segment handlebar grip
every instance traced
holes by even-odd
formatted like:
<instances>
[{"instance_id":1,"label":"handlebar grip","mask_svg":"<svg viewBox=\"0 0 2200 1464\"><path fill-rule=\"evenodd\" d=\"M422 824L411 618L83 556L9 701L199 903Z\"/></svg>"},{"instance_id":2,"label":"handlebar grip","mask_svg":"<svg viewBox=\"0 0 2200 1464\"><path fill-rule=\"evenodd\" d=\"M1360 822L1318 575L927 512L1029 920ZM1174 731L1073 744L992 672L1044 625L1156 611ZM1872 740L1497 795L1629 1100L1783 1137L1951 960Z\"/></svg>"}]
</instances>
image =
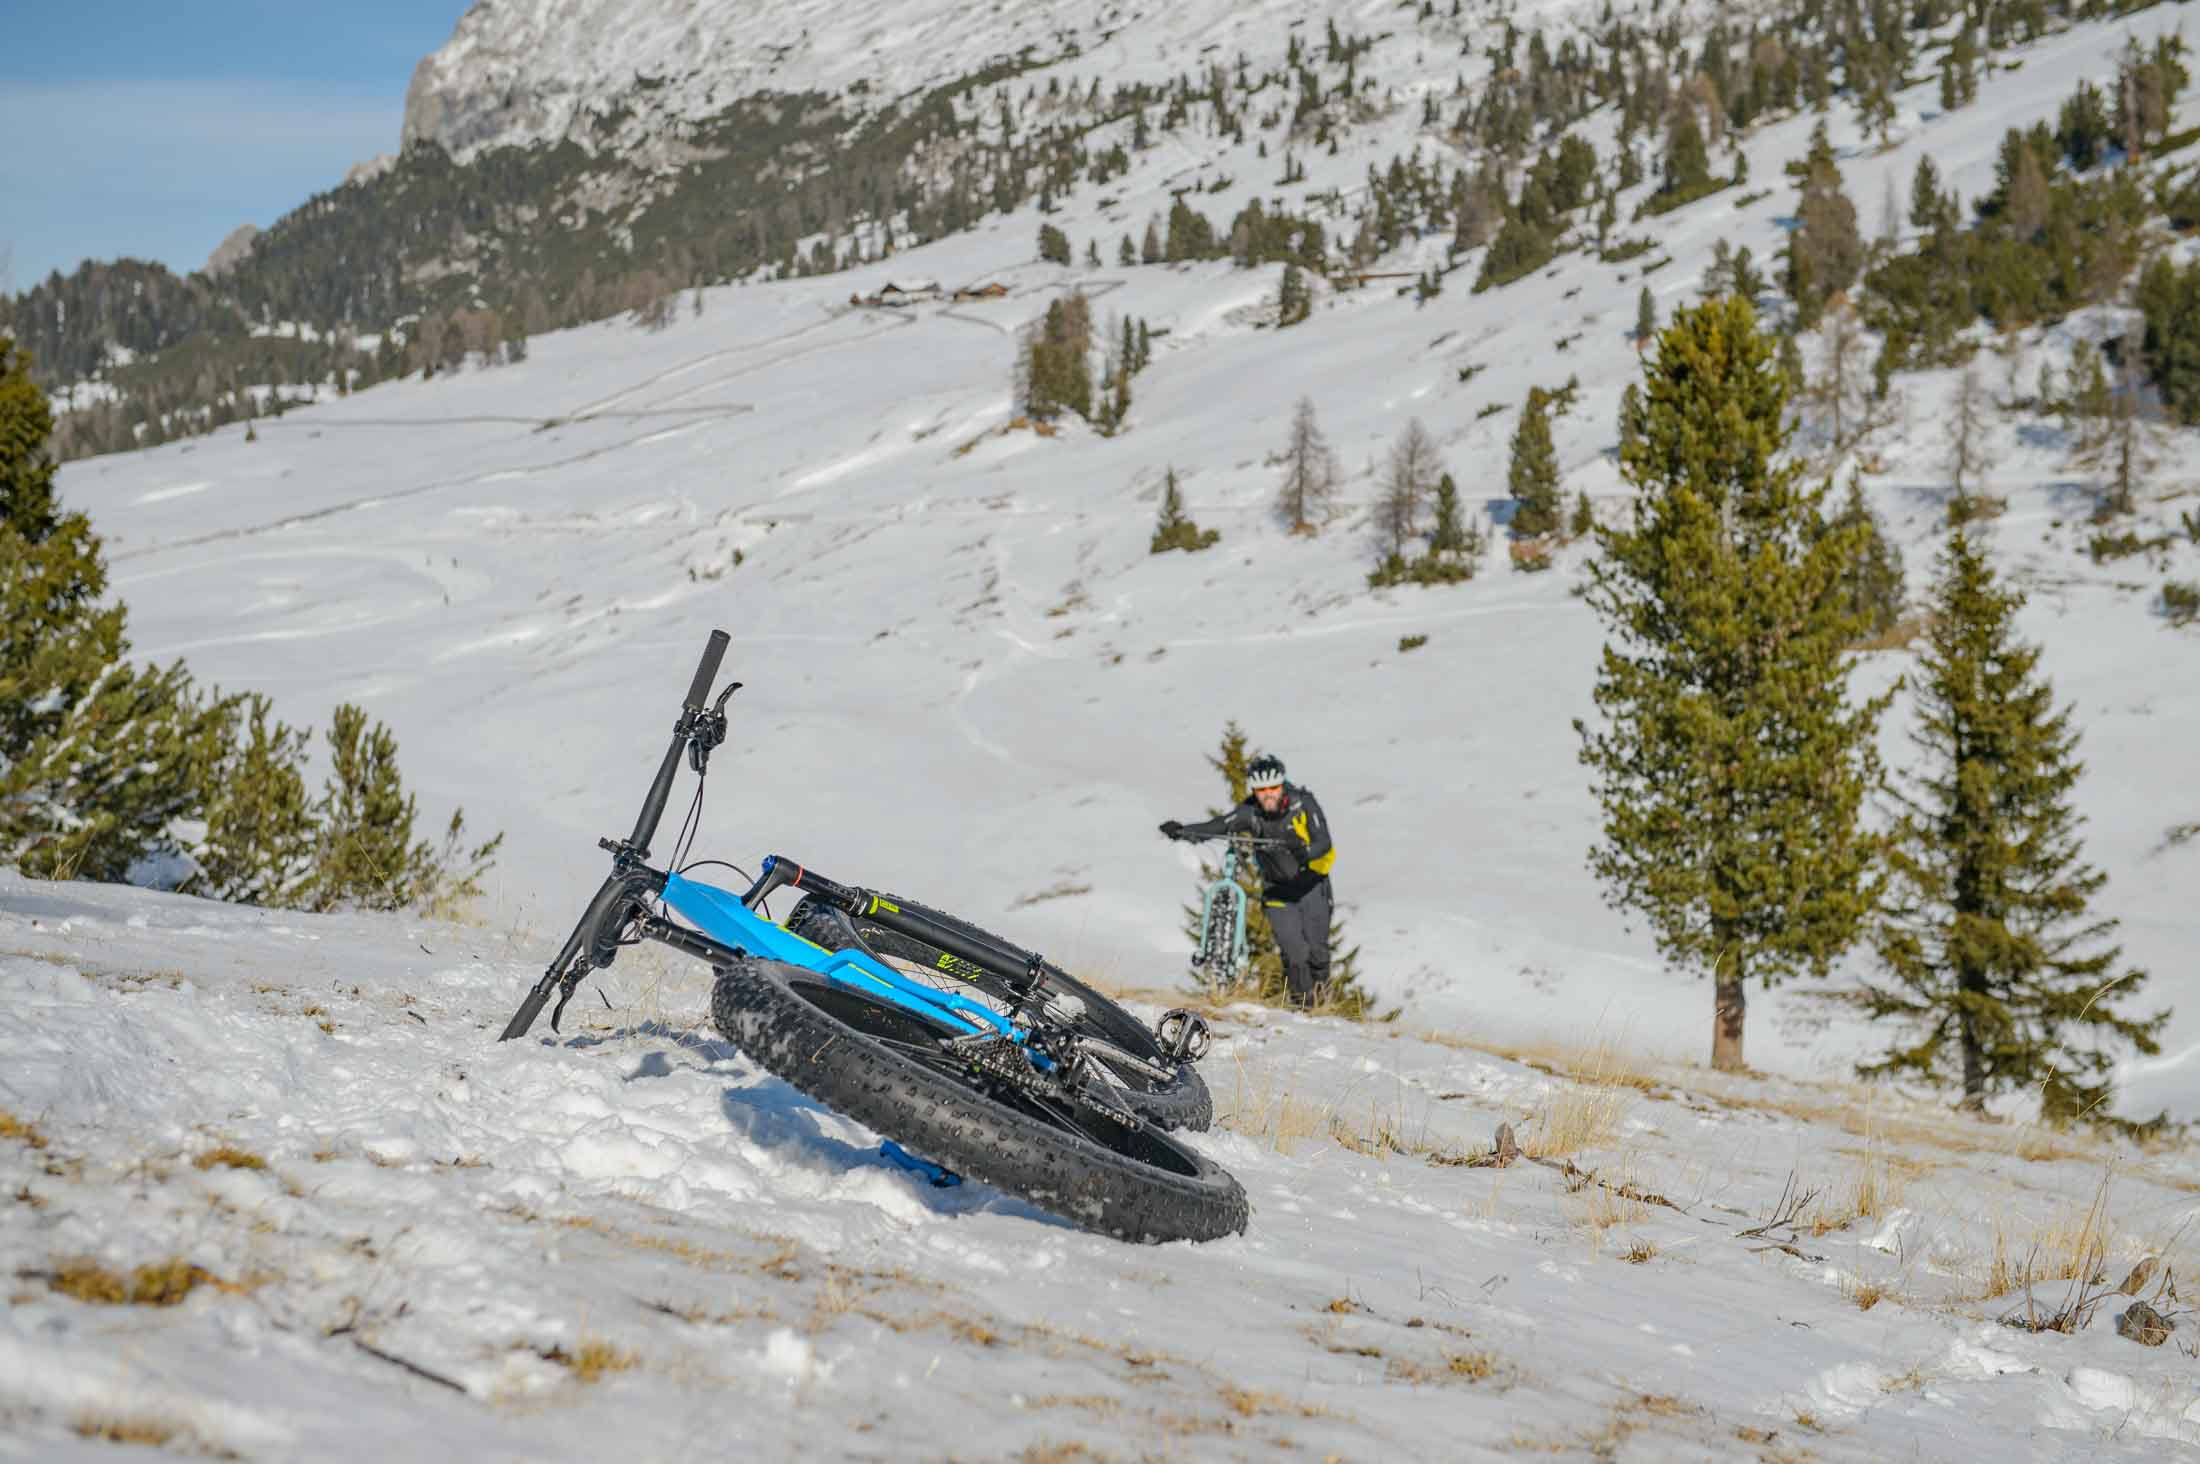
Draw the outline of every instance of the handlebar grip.
<instances>
[{"instance_id":1,"label":"handlebar grip","mask_svg":"<svg viewBox=\"0 0 2200 1464\"><path fill-rule=\"evenodd\" d=\"M684 704L689 711L701 711L720 668L723 657L730 643L730 636L722 630L714 629L711 633Z\"/></svg>"}]
</instances>

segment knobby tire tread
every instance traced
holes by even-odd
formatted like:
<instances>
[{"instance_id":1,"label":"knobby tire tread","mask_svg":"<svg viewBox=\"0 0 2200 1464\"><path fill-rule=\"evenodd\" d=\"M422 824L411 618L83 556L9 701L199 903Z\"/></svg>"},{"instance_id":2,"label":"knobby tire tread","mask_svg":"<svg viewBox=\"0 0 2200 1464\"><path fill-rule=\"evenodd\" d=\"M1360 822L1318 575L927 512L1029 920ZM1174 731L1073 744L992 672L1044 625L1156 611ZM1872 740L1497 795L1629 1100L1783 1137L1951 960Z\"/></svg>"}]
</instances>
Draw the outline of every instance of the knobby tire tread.
<instances>
[{"instance_id":1,"label":"knobby tire tread","mask_svg":"<svg viewBox=\"0 0 2200 1464\"><path fill-rule=\"evenodd\" d=\"M803 974L779 962L744 960L719 971L711 1008L718 1029L762 1067L818 1101L954 1172L984 1181L1088 1229L1129 1241L1211 1240L1245 1230L1249 1204L1237 1181L1202 1155L1155 1131L1150 1138L1185 1155L1196 1172L1186 1175L1141 1162L1094 1141L991 1100L956 1078L921 1065L813 1004L791 986L786 973Z\"/></svg>"}]
</instances>

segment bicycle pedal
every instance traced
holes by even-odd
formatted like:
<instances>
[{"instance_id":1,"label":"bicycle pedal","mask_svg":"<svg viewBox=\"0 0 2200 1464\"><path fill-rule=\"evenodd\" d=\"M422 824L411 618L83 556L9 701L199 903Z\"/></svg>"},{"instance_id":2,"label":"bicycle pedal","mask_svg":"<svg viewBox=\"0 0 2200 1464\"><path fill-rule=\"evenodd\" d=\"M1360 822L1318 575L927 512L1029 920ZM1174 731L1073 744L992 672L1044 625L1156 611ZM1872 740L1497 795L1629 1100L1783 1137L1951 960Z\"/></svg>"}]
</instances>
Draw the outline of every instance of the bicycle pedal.
<instances>
[{"instance_id":1,"label":"bicycle pedal","mask_svg":"<svg viewBox=\"0 0 2200 1464\"><path fill-rule=\"evenodd\" d=\"M1155 1025L1155 1037L1165 1053L1176 1060L1198 1062L1205 1056L1211 1045L1212 1033L1206 1020L1188 1009L1178 1008L1165 1012Z\"/></svg>"}]
</instances>

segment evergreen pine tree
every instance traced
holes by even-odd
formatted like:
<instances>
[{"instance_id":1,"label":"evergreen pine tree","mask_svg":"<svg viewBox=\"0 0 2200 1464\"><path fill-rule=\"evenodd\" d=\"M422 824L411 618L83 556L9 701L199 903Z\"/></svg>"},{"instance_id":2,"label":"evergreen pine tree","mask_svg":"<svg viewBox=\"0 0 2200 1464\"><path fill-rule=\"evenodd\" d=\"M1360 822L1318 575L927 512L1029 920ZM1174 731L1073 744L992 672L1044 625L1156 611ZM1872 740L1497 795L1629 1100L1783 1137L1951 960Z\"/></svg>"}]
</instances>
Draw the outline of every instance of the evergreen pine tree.
<instances>
[{"instance_id":1,"label":"evergreen pine tree","mask_svg":"<svg viewBox=\"0 0 2200 1464\"><path fill-rule=\"evenodd\" d=\"M1311 305L1311 291L1297 262L1287 262L1284 267L1279 287L1278 306L1278 327L1287 327L1304 321L1309 316Z\"/></svg>"},{"instance_id":2,"label":"evergreen pine tree","mask_svg":"<svg viewBox=\"0 0 2200 1464\"><path fill-rule=\"evenodd\" d=\"M1630 381L1623 390L1619 402L1617 428L1620 452L1623 458L1632 446L1640 443L1644 427L1641 391L1638 382Z\"/></svg>"},{"instance_id":3,"label":"evergreen pine tree","mask_svg":"<svg viewBox=\"0 0 2200 1464\"><path fill-rule=\"evenodd\" d=\"M1742 1068L1747 980L1824 973L1854 939L1874 901L1873 839L1858 826L1863 798L1878 776L1873 737L1885 700L1853 708L1846 697L1847 646L1860 626L1842 603L1842 574L1861 548L1859 532L1822 524L1823 487L1811 488L1787 449L1787 386L1749 303L1732 296L1677 310L1645 369L1641 433L1622 451L1621 476L1639 493L1629 527L1598 526L1589 600L1609 629L1594 692L1602 725L1575 723L1603 810L1603 838L1590 857L1610 899L1647 917L1666 959L1714 977L1713 1066Z\"/></svg>"},{"instance_id":4,"label":"evergreen pine tree","mask_svg":"<svg viewBox=\"0 0 2200 1464\"><path fill-rule=\"evenodd\" d=\"M62 513L52 491L56 467L46 449L53 423L44 394L31 382L29 357L0 335L0 612L8 631L0 640L0 859L34 876L120 881L145 859L184 853L172 826L196 813L219 753L228 700L200 698L180 660L166 669L128 666L124 608L106 601L107 580L101 544L83 513Z\"/></svg>"},{"instance_id":5,"label":"evergreen pine tree","mask_svg":"<svg viewBox=\"0 0 2200 1464\"><path fill-rule=\"evenodd\" d=\"M1443 472L1437 481L1434 513L1435 519L1429 541L1429 552L1432 557L1464 554L1469 547L1469 535L1463 521L1459 492L1451 474Z\"/></svg>"},{"instance_id":6,"label":"evergreen pine tree","mask_svg":"<svg viewBox=\"0 0 2200 1464\"><path fill-rule=\"evenodd\" d=\"M1851 471L1847 495L1839 512L1828 521L1831 530L1855 535L1860 547L1841 575L1843 607L1860 622L1859 636L1878 636L1890 630L1900 618L1905 604L1904 574L1899 549L1886 538L1881 523L1863 499L1860 473Z\"/></svg>"},{"instance_id":7,"label":"evergreen pine tree","mask_svg":"<svg viewBox=\"0 0 2200 1464\"><path fill-rule=\"evenodd\" d=\"M1638 298L1638 309L1634 335L1638 348L1647 345L1657 331L1657 315L1655 298L1646 283L1641 289Z\"/></svg>"},{"instance_id":8,"label":"evergreen pine tree","mask_svg":"<svg viewBox=\"0 0 2200 1464\"><path fill-rule=\"evenodd\" d=\"M1185 514L1177 477L1172 466L1166 469L1163 498L1149 552L1155 554L1176 550L1196 553L1219 541L1219 530L1202 530Z\"/></svg>"},{"instance_id":9,"label":"evergreen pine tree","mask_svg":"<svg viewBox=\"0 0 2200 1464\"><path fill-rule=\"evenodd\" d=\"M1815 150L1803 184L1798 226L1788 238L1786 288L1796 304L1799 324L1806 330L1814 325L1829 299L1853 285L1861 270L1865 253L1853 203L1847 198L1837 166L1829 158L1819 162Z\"/></svg>"},{"instance_id":10,"label":"evergreen pine tree","mask_svg":"<svg viewBox=\"0 0 2200 1464\"><path fill-rule=\"evenodd\" d=\"M1041 223L1038 234L1038 255L1042 261L1064 266L1071 264L1071 247L1065 232L1051 223Z\"/></svg>"},{"instance_id":11,"label":"evergreen pine tree","mask_svg":"<svg viewBox=\"0 0 2200 1464\"><path fill-rule=\"evenodd\" d=\"M352 704L337 706L327 733L332 768L315 808L317 827L311 907L318 910L345 908L392 911L417 904L451 904L479 894L479 882L502 843L502 834L469 850L463 848L463 810L455 811L440 852L413 836L417 800L402 787L395 737L380 722L369 726L366 712Z\"/></svg>"},{"instance_id":12,"label":"evergreen pine tree","mask_svg":"<svg viewBox=\"0 0 2200 1464\"><path fill-rule=\"evenodd\" d=\"M1999 1092L2038 1089L2043 1118L2108 1122L2117 1046L2152 1054L2169 1013L2123 1014L2146 975L2119 965L2120 949L2105 942L2118 923L2088 911L2106 877L2084 863L2071 793L2082 773L2070 708L2054 709L2052 687L2038 671L2039 650L2016 641L2014 619L2024 597L1997 584L1985 554L1959 526L1945 546L1922 673L1917 744L1926 763L1900 798L1901 817L1890 847L1890 896L1875 941L1886 979L1866 984L1859 998L1871 1016L1902 1021L1912 1034L1860 1072L1957 1082L1964 1107L1978 1108Z\"/></svg>"},{"instance_id":13,"label":"evergreen pine tree","mask_svg":"<svg viewBox=\"0 0 2200 1464\"><path fill-rule=\"evenodd\" d=\"M1560 523L1560 490L1558 465L1549 426L1548 399L1541 388L1531 388L1511 442L1507 489L1517 505L1509 526L1518 537L1533 537L1554 531Z\"/></svg>"},{"instance_id":14,"label":"evergreen pine tree","mask_svg":"<svg viewBox=\"0 0 2200 1464\"><path fill-rule=\"evenodd\" d=\"M1676 108L1669 128L1663 179L1659 192L1664 195L1692 193L1703 188L1711 179L1708 151L1692 106L1684 104Z\"/></svg>"},{"instance_id":15,"label":"evergreen pine tree","mask_svg":"<svg viewBox=\"0 0 2200 1464\"><path fill-rule=\"evenodd\" d=\"M311 733L270 719L271 703L255 693L246 699L244 734L238 736L233 724L225 729L226 754L210 788L205 811L206 834L202 845L193 852L197 870L179 886L183 891L237 903L291 909L309 900L313 881L316 837L314 813L300 769Z\"/></svg>"}]
</instances>

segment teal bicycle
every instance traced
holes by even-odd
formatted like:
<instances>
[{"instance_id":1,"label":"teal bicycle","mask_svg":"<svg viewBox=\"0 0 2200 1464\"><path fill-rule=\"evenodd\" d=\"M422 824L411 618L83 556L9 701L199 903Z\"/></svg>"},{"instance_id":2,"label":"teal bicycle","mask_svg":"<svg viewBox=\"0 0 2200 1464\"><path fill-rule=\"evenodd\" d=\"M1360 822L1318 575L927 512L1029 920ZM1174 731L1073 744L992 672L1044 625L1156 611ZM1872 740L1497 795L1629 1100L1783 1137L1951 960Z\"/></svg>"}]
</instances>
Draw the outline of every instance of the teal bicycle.
<instances>
[{"instance_id":1,"label":"teal bicycle","mask_svg":"<svg viewBox=\"0 0 2200 1464\"><path fill-rule=\"evenodd\" d=\"M1250 963L1247 923L1248 891L1238 877L1241 870L1250 867L1257 849L1280 846L1282 841L1236 833L1218 836L1225 843L1219 875L1203 889L1197 942L1189 964L1199 974L1209 999L1219 1000L1235 992L1246 977ZM1186 842L1206 842L1192 837Z\"/></svg>"}]
</instances>

